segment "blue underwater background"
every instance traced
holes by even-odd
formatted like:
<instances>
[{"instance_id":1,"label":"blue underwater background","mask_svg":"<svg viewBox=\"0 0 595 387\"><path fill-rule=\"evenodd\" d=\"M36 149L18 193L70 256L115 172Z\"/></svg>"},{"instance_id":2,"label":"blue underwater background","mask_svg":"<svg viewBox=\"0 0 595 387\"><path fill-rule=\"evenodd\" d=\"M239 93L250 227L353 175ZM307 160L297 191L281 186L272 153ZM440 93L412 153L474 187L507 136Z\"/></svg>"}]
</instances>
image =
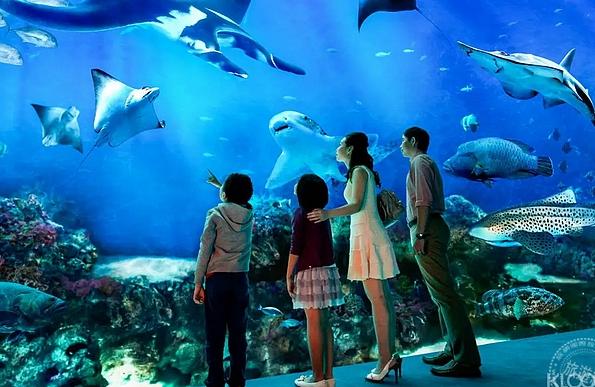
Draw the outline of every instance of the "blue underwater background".
<instances>
[{"instance_id":1,"label":"blue underwater background","mask_svg":"<svg viewBox=\"0 0 595 387\"><path fill-rule=\"evenodd\" d=\"M224 54L249 74L248 79L237 78L188 53L184 46L170 40L151 26L130 26L106 31L78 32L39 27L54 34L59 46L51 49L27 45L7 28L0 28L0 42L17 48L24 58L22 67L0 63L0 145L7 145L0 159L0 184L2 235L0 247L0 280L23 283L66 300L82 321L58 320L0 346L0 374L13 385L59 385L75 379L82 385L120 385L109 371L126 364L131 380L148 385L200 385L205 376L201 309L191 303L193 263L207 210L219 201L216 189L205 183L209 169L221 178L234 171L250 174L254 184L257 221L251 277L251 344L268 343L272 362L259 362L262 353L249 355L250 377L308 369L305 327L287 332L277 330L280 322L258 313L257 305L278 307L302 322L304 317L292 309L282 281L287 257L289 226L295 204L292 182L272 191L263 188L281 150L269 133L268 122L273 115L287 110L302 112L317 122L329 135L341 136L353 131L379 134L379 144L394 144L395 151L376 166L384 186L404 199L408 162L397 149L404 129L417 124L431 132L430 155L441 165L462 143L489 136L522 140L553 160L554 176L518 180L500 179L491 186L443 173L446 196L460 195L467 200L450 208L453 233L451 265L469 308L488 289L527 285L543 287L561 296L567 304L556 313L530 321L473 319L476 334L488 340L503 340L595 326L595 261L593 236L562 241L555 256L543 257L521 248L495 248L465 234L479 207L487 213L546 197L572 187L580 204L590 207L595 201L595 183L584 176L595 167L592 123L568 104L543 109L540 95L524 102L505 95L498 81L455 46L457 40L483 49L530 53L559 62L570 49L577 48L571 72L586 88L595 87L594 47L595 3L587 0L417 2L421 11L442 29L442 34L418 12L380 12L370 17L358 33L356 0L281 1L252 0L241 27L276 56L305 70L306 76L280 71L229 48ZM158 86L161 92L154 103L158 118L166 121L166 128L142 132L117 147L99 146L79 168L84 156L69 146L42 146L40 121L30 104L78 108L85 156L98 138L93 129L95 101L91 72L98 67L131 87ZM401 348L411 352L439 341L437 316L419 284L419 275L409 247L404 220L391 231L402 273L391 285L400 297ZM353 323L337 323L338 346L337 365L365 361L374 357L373 338L363 333L373 326L360 289L345 281L345 291L356 299L344 313ZM60 335L83 341L92 371L43 361L61 345ZM522 280L503 269L506 264L537 265L548 275L575 279L579 284L540 283L535 278ZM14 236L26 222L44 225L58 223L63 229L46 243L33 240L33 225L22 238ZM102 262L116 262L142 257L120 270L137 274L121 277L109 271L100 279L92 274ZM345 259L349 220L333 223L337 255ZM464 131L459 121L471 113L481 122L477 132ZM171 264L172 280L142 277L143 267L155 274ZM331 206L343 204L343 185L330 185ZM29 380L24 368L45 367L42 379ZM26 21L4 14L10 28L27 26ZM17 372L19 355L38 359ZM152 361L139 354L143 346L154 356ZM568 154L561 149L569 139L572 149ZM159 310L158 316L147 317L148 310ZM8 224L9 215L22 221ZM549 136L557 128L559 141ZM18 356L9 349L22 348ZM566 172L558 167L566 160ZM152 288L159 296L146 294Z\"/></svg>"}]
</instances>

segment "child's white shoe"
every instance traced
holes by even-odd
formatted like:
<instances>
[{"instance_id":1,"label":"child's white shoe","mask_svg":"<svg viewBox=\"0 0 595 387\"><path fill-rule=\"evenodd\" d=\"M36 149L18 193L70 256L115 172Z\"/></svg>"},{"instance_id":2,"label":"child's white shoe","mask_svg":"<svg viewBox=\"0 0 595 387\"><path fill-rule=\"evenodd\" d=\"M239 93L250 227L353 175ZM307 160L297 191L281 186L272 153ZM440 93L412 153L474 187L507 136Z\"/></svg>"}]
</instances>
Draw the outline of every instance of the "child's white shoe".
<instances>
[{"instance_id":1,"label":"child's white shoe","mask_svg":"<svg viewBox=\"0 0 595 387\"><path fill-rule=\"evenodd\" d=\"M294 381L294 384L298 387L327 387L327 381L325 380L321 380L317 382L315 381L313 375L308 376L302 375Z\"/></svg>"}]
</instances>

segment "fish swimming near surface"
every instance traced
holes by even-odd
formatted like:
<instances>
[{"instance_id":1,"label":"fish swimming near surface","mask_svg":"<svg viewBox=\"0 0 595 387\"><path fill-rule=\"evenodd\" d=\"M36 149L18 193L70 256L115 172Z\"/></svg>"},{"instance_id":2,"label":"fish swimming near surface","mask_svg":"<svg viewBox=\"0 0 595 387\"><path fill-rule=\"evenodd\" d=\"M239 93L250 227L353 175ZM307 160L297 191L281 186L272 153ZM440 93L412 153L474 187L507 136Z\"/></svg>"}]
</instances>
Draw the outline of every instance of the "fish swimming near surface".
<instances>
[{"instance_id":1,"label":"fish swimming near surface","mask_svg":"<svg viewBox=\"0 0 595 387\"><path fill-rule=\"evenodd\" d=\"M0 142L0 157L3 157L7 152L8 146L4 143Z\"/></svg>"},{"instance_id":2,"label":"fish swimming near surface","mask_svg":"<svg viewBox=\"0 0 595 387\"><path fill-rule=\"evenodd\" d=\"M203 0L87 0L65 7L56 7L25 2L21 0L0 0L0 9L33 24L62 30L81 31L99 31L147 23L156 28L167 37L184 45L190 53L203 59L221 70L242 78L247 78L248 74L223 54L220 48L225 47L239 48L249 57L266 63L273 68L301 75L306 73L299 67L292 65L273 55L239 26L249 4L250 0L227 1Z\"/></svg>"},{"instance_id":3,"label":"fish swimming near surface","mask_svg":"<svg viewBox=\"0 0 595 387\"><path fill-rule=\"evenodd\" d=\"M479 63L482 68L489 72L499 80L506 94L514 98L523 100L532 98L539 94L543 95L543 107L547 108L561 104L566 103L588 118L595 126L595 108L586 88L569 72L575 53L575 49L570 50L559 64L548 59L531 54L521 53L509 54L503 51L487 51L473 47L459 41L460 48L470 57Z\"/></svg>"},{"instance_id":4,"label":"fish swimming near surface","mask_svg":"<svg viewBox=\"0 0 595 387\"><path fill-rule=\"evenodd\" d=\"M563 153L567 154L571 152L574 148L571 143L571 139L568 139L563 145L561 149Z\"/></svg>"},{"instance_id":5,"label":"fish swimming near surface","mask_svg":"<svg viewBox=\"0 0 595 387\"><path fill-rule=\"evenodd\" d=\"M490 290L483 294L481 303L476 304L476 315L480 316L489 315L504 319L513 317L519 320L523 318L532 318L546 315L554 312L564 305L564 300L559 296L544 289L540 288L525 286L527 287L519 287L506 290Z\"/></svg>"},{"instance_id":6,"label":"fish swimming near surface","mask_svg":"<svg viewBox=\"0 0 595 387\"><path fill-rule=\"evenodd\" d=\"M474 114L470 114L463 117L460 122L463 128L466 132L468 131L475 132L477 131L479 127L479 123L477 118Z\"/></svg>"},{"instance_id":7,"label":"fish swimming near surface","mask_svg":"<svg viewBox=\"0 0 595 387\"><path fill-rule=\"evenodd\" d=\"M37 104L32 104L42 124L42 142L45 147L60 145L70 145L83 154L83 148L78 121L79 112L77 108L73 106L67 108L42 106Z\"/></svg>"},{"instance_id":8,"label":"fish swimming near surface","mask_svg":"<svg viewBox=\"0 0 595 387\"><path fill-rule=\"evenodd\" d=\"M560 138L561 134L558 128L554 128L552 132L548 135L548 140L558 141Z\"/></svg>"},{"instance_id":9,"label":"fish swimming near surface","mask_svg":"<svg viewBox=\"0 0 595 387\"><path fill-rule=\"evenodd\" d=\"M345 177L340 171L336 159L336 150L340 144L342 136L330 136L312 119L303 113L292 111L284 111L273 116L269 123L269 130L272 136L282 150L265 185L265 189L274 189L282 186L298 178L305 173L314 173L326 180L333 179L340 182L346 181ZM378 136L374 134L368 134L370 152L374 159L374 163L378 163L398 149L398 144L383 146L377 145Z\"/></svg>"},{"instance_id":10,"label":"fish swimming near surface","mask_svg":"<svg viewBox=\"0 0 595 387\"><path fill-rule=\"evenodd\" d=\"M258 311L260 311L267 316L272 317L274 317L283 316L283 312L278 309L279 308L271 307L263 307L260 305L259 304Z\"/></svg>"},{"instance_id":11,"label":"fish swimming near surface","mask_svg":"<svg viewBox=\"0 0 595 387\"><path fill-rule=\"evenodd\" d=\"M576 206L576 198L573 190L568 189L560 193L541 200L488 214L471 227L469 234L476 238L481 239L494 246L505 247L522 246L537 254L544 255L551 255L554 251L557 237L568 235L581 235L585 227L595 226L595 209Z\"/></svg>"},{"instance_id":12,"label":"fish swimming near surface","mask_svg":"<svg viewBox=\"0 0 595 387\"><path fill-rule=\"evenodd\" d=\"M495 178L517 179L528 178L536 176L553 176L552 160L545 156L536 156L532 154L533 148L519 141L494 137L488 137L464 143L459 146L455 155L446 160L443 164L444 170L453 175L466 178L470 180L483 182L490 187Z\"/></svg>"},{"instance_id":13,"label":"fish swimming near surface","mask_svg":"<svg viewBox=\"0 0 595 387\"><path fill-rule=\"evenodd\" d=\"M568 162L565 160L563 160L559 163L558 168L561 172L566 173L568 169Z\"/></svg>"},{"instance_id":14,"label":"fish swimming near surface","mask_svg":"<svg viewBox=\"0 0 595 387\"><path fill-rule=\"evenodd\" d=\"M66 310L66 304L63 300L41 291L21 284L10 282L0 282L0 333L6 334L19 331L32 332L37 330L50 323L61 313Z\"/></svg>"},{"instance_id":15,"label":"fish swimming near surface","mask_svg":"<svg viewBox=\"0 0 595 387\"><path fill-rule=\"evenodd\" d=\"M18 50L14 47L0 42L0 63L2 63L19 66L23 64L23 60L22 56Z\"/></svg>"},{"instance_id":16,"label":"fish swimming near surface","mask_svg":"<svg viewBox=\"0 0 595 387\"><path fill-rule=\"evenodd\" d=\"M473 89L473 85L468 84L463 87L461 88L460 89L461 92L465 92L467 93L472 91Z\"/></svg>"},{"instance_id":17,"label":"fish swimming near surface","mask_svg":"<svg viewBox=\"0 0 595 387\"><path fill-rule=\"evenodd\" d=\"M379 51L375 53L375 57L381 58L383 57L387 57L391 55L391 52L389 51Z\"/></svg>"},{"instance_id":18,"label":"fish swimming near surface","mask_svg":"<svg viewBox=\"0 0 595 387\"><path fill-rule=\"evenodd\" d=\"M21 40L25 43L31 44L37 47L50 48L54 48L58 46L58 43L55 37L50 33L46 31L39 29L31 27L22 27L24 28L15 29L11 30L16 33Z\"/></svg>"},{"instance_id":19,"label":"fish swimming near surface","mask_svg":"<svg viewBox=\"0 0 595 387\"><path fill-rule=\"evenodd\" d=\"M160 91L158 87L145 87L138 89L128 86L100 69L93 69L92 74L95 92L96 104L94 123L94 129L99 136L94 146L100 146L106 143L113 147L118 146L130 138L141 132L152 129L160 129L165 127L165 122L158 119L153 104Z\"/></svg>"}]
</instances>

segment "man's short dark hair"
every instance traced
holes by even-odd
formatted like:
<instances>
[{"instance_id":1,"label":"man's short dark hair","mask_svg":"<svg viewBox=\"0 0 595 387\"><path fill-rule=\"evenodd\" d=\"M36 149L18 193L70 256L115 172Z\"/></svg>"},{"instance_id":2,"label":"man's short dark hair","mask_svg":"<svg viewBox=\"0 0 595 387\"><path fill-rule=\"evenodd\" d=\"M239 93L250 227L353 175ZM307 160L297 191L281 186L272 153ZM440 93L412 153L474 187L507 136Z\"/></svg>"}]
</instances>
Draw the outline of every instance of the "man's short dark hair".
<instances>
[{"instance_id":1,"label":"man's short dark hair","mask_svg":"<svg viewBox=\"0 0 595 387\"><path fill-rule=\"evenodd\" d=\"M414 138L416 139L416 145L419 150L425 152L428 150L430 142L430 136L427 131L419 127L414 126L405 130L404 135L407 140Z\"/></svg>"},{"instance_id":2,"label":"man's short dark hair","mask_svg":"<svg viewBox=\"0 0 595 387\"><path fill-rule=\"evenodd\" d=\"M297 184L296 193L300 207L307 209L324 208L328 203L329 198L327 185L322 178L314 174L304 174L299 180Z\"/></svg>"},{"instance_id":3,"label":"man's short dark hair","mask_svg":"<svg viewBox=\"0 0 595 387\"><path fill-rule=\"evenodd\" d=\"M231 173L225 180L222 186L222 190L226 196L226 200L240 205L246 205L253 195L253 186L250 177L244 174L236 173Z\"/></svg>"}]
</instances>

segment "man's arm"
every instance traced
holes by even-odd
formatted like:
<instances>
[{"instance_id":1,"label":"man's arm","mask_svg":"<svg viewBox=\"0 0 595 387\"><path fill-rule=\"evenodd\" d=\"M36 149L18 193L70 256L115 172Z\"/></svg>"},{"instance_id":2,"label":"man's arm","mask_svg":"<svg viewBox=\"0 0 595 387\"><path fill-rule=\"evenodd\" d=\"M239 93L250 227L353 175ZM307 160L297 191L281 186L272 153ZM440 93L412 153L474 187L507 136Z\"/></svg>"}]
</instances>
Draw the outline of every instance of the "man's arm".
<instances>
[{"instance_id":1,"label":"man's arm","mask_svg":"<svg viewBox=\"0 0 595 387\"><path fill-rule=\"evenodd\" d=\"M427 206L418 206L420 207L416 207L417 211L417 233L425 233L427 221L429 213L429 207Z\"/></svg>"}]
</instances>

